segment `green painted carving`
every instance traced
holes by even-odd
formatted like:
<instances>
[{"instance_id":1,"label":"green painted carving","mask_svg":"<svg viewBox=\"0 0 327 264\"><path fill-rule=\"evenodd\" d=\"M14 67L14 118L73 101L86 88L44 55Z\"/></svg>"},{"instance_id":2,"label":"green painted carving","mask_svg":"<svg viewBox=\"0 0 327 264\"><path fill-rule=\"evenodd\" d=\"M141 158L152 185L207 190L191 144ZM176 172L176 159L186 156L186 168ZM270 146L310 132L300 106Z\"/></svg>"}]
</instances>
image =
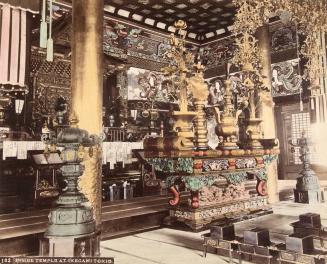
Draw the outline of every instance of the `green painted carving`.
<instances>
[{"instance_id":1,"label":"green painted carving","mask_svg":"<svg viewBox=\"0 0 327 264\"><path fill-rule=\"evenodd\" d=\"M193 191L197 191L204 187L213 185L213 183L220 177L218 176L198 176L194 177L190 176L184 176L183 178L183 182L184 182L186 187Z\"/></svg>"},{"instance_id":2,"label":"green painted carving","mask_svg":"<svg viewBox=\"0 0 327 264\"><path fill-rule=\"evenodd\" d=\"M146 159L149 164L154 166L154 169L159 172L164 172L173 173L175 172L174 167L174 163L173 159L167 158L149 158L147 159Z\"/></svg>"},{"instance_id":3,"label":"green painted carving","mask_svg":"<svg viewBox=\"0 0 327 264\"><path fill-rule=\"evenodd\" d=\"M180 172L189 173L193 173L193 158L181 158L181 157L177 159L176 171Z\"/></svg>"},{"instance_id":4,"label":"green painted carving","mask_svg":"<svg viewBox=\"0 0 327 264\"><path fill-rule=\"evenodd\" d=\"M236 185L241 183L247 180L248 176L248 173L245 171L237 171L239 172L223 173L221 174L228 182L230 184Z\"/></svg>"},{"instance_id":5,"label":"green painted carving","mask_svg":"<svg viewBox=\"0 0 327 264\"><path fill-rule=\"evenodd\" d=\"M278 156L279 155L263 155L264 164L267 166L268 165L272 162L272 161L277 160Z\"/></svg>"},{"instance_id":6,"label":"green painted carving","mask_svg":"<svg viewBox=\"0 0 327 264\"><path fill-rule=\"evenodd\" d=\"M149 158L145 160L151 165L154 166L154 169L159 172L174 173L193 173L193 159L188 157L184 158L181 157L176 160L175 160L171 158Z\"/></svg>"},{"instance_id":7,"label":"green painted carving","mask_svg":"<svg viewBox=\"0 0 327 264\"><path fill-rule=\"evenodd\" d=\"M168 176L166 179L166 186L169 188L175 185L175 181L181 178L181 176Z\"/></svg>"},{"instance_id":8,"label":"green painted carving","mask_svg":"<svg viewBox=\"0 0 327 264\"><path fill-rule=\"evenodd\" d=\"M253 170L253 174L260 180L264 180L267 181L268 177L266 170L267 169L259 169L254 171Z\"/></svg>"},{"instance_id":9,"label":"green painted carving","mask_svg":"<svg viewBox=\"0 0 327 264\"><path fill-rule=\"evenodd\" d=\"M167 186L170 187L174 185L176 180L180 180L185 183L185 187L193 191L197 191L202 188L206 186L210 186L214 184L214 182L220 178L220 175L208 176L209 175L205 175L201 176L171 176L167 177L166 182Z\"/></svg>"}]
</instances>

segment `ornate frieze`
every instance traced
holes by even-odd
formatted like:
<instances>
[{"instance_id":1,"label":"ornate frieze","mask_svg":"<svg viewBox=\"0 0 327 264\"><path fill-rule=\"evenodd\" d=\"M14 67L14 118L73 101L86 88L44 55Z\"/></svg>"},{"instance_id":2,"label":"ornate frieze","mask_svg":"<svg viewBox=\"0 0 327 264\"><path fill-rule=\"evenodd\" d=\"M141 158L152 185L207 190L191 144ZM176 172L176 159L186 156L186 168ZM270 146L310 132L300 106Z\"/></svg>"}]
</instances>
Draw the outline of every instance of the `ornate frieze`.
<instances>
[{"instance_id":1,"label":"ornate frieze","mask_svg":"<svg viewBox=\"0 0 327 264\"><path fill-rule=\"evenodd\" d=\"M222 179L226 179L228 184L237 185L241 184L250 178L250 175L254 175L257 180L267 180L267 174L265 168L259 169L254 169L239 171L228 172L228 171L221 172L213 175L204 175L202 174L194 176L190 175L177 175L167 176L166 181L166 185L169 187L173 186L176 184L181 182L185 184L185 187L193 191L198 191L205 187L209 187L213 185L217 182Z\"/></svg>"},{"instance_id":2,"label":"ornate frieze","mask_svg":"<svg viewBox=\"0 0 327 264\"><path fill-rule=\"evenodd\" d=\"M231 184L238 184L243 182L249 178L249 175L254 175L259 180L267 180L266 166L276 159L278 155L264 155L259 157L229 158L211 159L213 158L198 159L194 159L190 157L179 157L176 159L169 157L161 157L145 158L146 163L154 167L155 171L169 173L166 183L168 187L173 186L177 180L180 180L186 184L186 187L192 190L198 190L205 186L211 186L222 177L226 179ZM194 177L193 173L199 174ZM179 175L182 173L190 175Z\"/></svg>"}]
</instances>

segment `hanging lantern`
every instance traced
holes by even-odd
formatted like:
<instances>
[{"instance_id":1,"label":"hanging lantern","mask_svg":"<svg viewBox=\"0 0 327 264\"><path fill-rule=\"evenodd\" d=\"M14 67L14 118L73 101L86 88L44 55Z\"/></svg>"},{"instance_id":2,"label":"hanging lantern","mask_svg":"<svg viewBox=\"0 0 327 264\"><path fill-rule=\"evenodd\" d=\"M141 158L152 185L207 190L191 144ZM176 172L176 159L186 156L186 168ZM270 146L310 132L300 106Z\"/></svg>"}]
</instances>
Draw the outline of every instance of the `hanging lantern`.
<instances>
[{"instance_id":1,"label":"hanging lantern","mask_svg":"<svg viewBox=\"0 0 327 264\"><path fill-rule=\"evenodd\" d=\"M49 3L50 14L49 27L49 37L47 41L47 61L53 61L53 47L52 30L52 0L50 0Z\"/></svg>"},{"instance_id":2,"label":"hanging lantern","mask_svg":"<svg viewBox=\"0 0 327 264\"><path fill-rule=\"evenodd\" d=\"M47 31L46 14L46 0L43 0L42 7L42 15L40 27L40 47L42 48L46 48L47 46Z\"/></svg>"},{"instance_id":3,"label":"hanging lantern","mask_svg":"<svg viewBox=\"0 0 327 264\"><path fill-rule=\"evenodd\" d=\"M24 100L20 99L15 99L15 113L19 115L20 113L21 115L22 111L24 104Z\"/></svg>"}]
</instances>

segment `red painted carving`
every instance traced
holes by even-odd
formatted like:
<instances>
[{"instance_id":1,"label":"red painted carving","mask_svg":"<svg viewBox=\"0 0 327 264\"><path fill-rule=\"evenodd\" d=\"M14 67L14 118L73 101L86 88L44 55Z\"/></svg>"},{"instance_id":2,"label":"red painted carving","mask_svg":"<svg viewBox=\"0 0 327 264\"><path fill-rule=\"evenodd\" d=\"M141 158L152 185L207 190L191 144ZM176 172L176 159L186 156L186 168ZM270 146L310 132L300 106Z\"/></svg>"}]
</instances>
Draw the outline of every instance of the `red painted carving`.
<instances>
[{"instance_id":1,"label":"red painted carving","mask_svg":"<svg viewBox=\"0 0 327 264\"><path fill-rule=\"evenodd\" d=\"M191 196L192 202L191 200L191 205L193 209L197 209L199 206L199 201L198 192L191 192Z\"/></svg>"},{"instance_id":2,"label":"red painted carving","mask_svg":"<svg viewBox=\"0 0 327 264\"><path fill-rule=\"evenodd\" d=\"M258 182L256 188L258 194L262 196L268 195L267 194L267 185L265 180L261 180L259 181Z\"/></svg>"},{"instance_id":3,"label":"red painted carving","mask_svg":"<svg viewBox=\"0 0 327 264\"><path fill-rule=\"evenodd\" d=\"M177 190L175 186L171 186L173 187L170 187L170 191L171 191L174 197L172 198L174 199L169 200L169 204L173 206L175 206L179 203L180 199L180 194Z\"/></svg>"}]
</instances>

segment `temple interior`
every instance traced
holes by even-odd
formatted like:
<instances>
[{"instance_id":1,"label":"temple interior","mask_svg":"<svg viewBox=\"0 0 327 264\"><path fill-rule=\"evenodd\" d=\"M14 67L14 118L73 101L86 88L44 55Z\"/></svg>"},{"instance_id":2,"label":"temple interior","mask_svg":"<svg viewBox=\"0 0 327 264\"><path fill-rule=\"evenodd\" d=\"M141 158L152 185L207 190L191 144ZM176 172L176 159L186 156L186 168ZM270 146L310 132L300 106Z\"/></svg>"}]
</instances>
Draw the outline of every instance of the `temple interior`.
<instances>
[{"instance_id":1,"label":"temple interior","mask_svg":"<svg viewBox=\"0 0 327 264\"><path fill-rule=\"evenodd\" d=\"M65 263L164 263L327 263L327 155L327 58L326 54L327 0L41 0L0 0L0 256L17 258L24 263L39 258L39 263L50 263L54 258L65 257Z\"/></svg>"}]
</instances>

